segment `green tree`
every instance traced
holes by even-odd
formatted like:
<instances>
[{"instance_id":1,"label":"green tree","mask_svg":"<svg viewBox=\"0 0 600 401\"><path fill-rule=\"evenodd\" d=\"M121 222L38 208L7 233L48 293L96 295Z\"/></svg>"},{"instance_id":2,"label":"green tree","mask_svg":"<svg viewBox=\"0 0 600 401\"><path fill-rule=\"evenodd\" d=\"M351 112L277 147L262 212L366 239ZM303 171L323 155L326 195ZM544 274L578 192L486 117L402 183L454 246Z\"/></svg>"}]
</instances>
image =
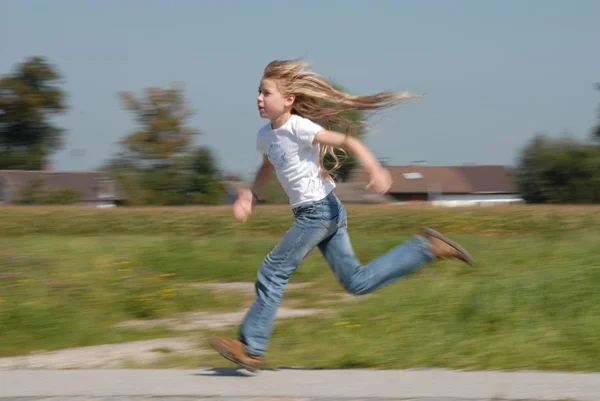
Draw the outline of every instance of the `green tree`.
<instances>
[{"instance_id":1,"label":"green tree","mask_svg":"<svg viewBox=\"0 0 600 401\"><path fill-rule=\"evenodd\" d=\"M64 130L52 124L50 120L53 115L57 115L66 111L65 93L59 88L58 83L61 79L59 72L42 57L31 57L16 66L13 72L0 78L0 169L18 169L35 170L42 169L49 156L63 146L63 138Z\"/></svg>"},{"instance_id":2,"label":"green tree","mask_svg":"<svg viewBox=\"0 0 600 401\"><path fill-rule=\"evenodd\" d=\"M338 169L334 171L334 177L336 181L348 181L351 172L358 164L356 157L352 154L336 148L334 151L338 159L339 163ZM353 125L350 130L350 135L357 138L362 139L364 131L358 124L364 117L363 113L359 111L350 111L352 112L342 113L343 117L348 119ZM324 159L323 164L326 169L331 169L335 164L335 159L328 153ZM346 131L346 127L338 126L332 126L332 130L345 133Z\"/></svg>"},{"instance_id":3,"label":"green tree","mask_svg":"<svg viewBox=\"0 0 600 401\"><path fill-rule=\"evenodd\" d=\"M328 128L338 132L346 133L349 127L351 136L361 139L364 135L364 127L359 123L365 120L365 113L361 111L350 111L339 115L350 122L350 127L339 124L334 125ZM334 174L335 181L347 181L351 172L358 164L355 156L336 148L334 151L338 159L340 164ZM327 154L323 162L324 166L328 169L332 168L335 164L334 158L329 154ZM346 91L342 86L335 82L330 81L330 84L336 89L340 91Z\"/></svg>"},{"instance_id":4,"label":"green tree","mask_svg":"<svg viewBox=\"0 0 600 401\"><path fill-rule=\"evenodd\" d=\"M529 203L544 203L548 201L548 196L545 192L546 183L542 182L541 176L541 172L543 168L542 153L547 145L548 139L542 135L536 135L524 148L520 153L517 174L520 193L525 201Z\"/></svg>"},{"instance_id":5,"label":"green tree","mask_svg":"<svg viewBox=\"0 0 600 401\"><path fill-rule=\"evenodd\" d=\"M114 175L127 194L129 205L178 205L219 203L224 191L219 182L219 171L211 151L207 148L194 146L193 141L201 132L187 125L187 121L194 113L185 100L183 89L175 87L168 89L148 88L140 99L130 92L121 92L120 97L124 102L126 109L134 114L138 127L135 131L130 133L121 141L122 151L109 162L107 167Z\"/></svg>"},{"instance_id":6,"label":"green tree","mask_svg":"<svg viewBox=\"0 0 600 401\"><path fill-rule=\"evenodd\" d=\"M518 178L521 194L528 203L600 203L600 153L597 147L587 143L568 138L551 139L544 135L536 135L522 151L519 159Z\"/></svg>"},{"instance_id":7,"label":"green tree","mask_svg":"<svg viewBox=\"0 0 600 401\"><path fill-rule=\"evenodd\" d=\"M172 158L189 150L192 145L194 137L201 133L197 130L186 125L188 119L194 115L193 110L187 105L182 88L169 88L171 89L151 88L146 89L143 97L137 98L132 92L121 92L120 96L127 110L132 112L139 127L137 130L127 135L121 142L125 150L135 163L153 166L167 164Z\"/></svg>"},{"instance_id":8,"label":"green tree","mask_svg":"<svg viewBox=\"0 0 600 401\"><path fill-rule=\"evenodd\" d=\"M592 141L600 145L600 123L593 129L592 134ZM598 117L600 121L600 105L598 108ZM600 91L600 84L597 84L596 89Z\"/></svg>"}]
</instances>

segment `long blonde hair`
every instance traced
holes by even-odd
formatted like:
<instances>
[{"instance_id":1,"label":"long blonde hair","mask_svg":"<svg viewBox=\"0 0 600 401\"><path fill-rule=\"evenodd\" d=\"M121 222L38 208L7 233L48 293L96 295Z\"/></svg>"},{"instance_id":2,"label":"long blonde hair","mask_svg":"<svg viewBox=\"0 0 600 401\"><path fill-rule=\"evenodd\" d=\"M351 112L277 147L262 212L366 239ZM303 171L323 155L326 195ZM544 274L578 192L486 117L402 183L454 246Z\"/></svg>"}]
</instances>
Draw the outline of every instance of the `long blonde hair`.
<instances>
[{"instance_id":1,"label":"long blonde hair","mask_svg":"<svg viewBox=\"0 0 600 401\"><path fill-rule=\"evenodd\" d=\"M264 70L263 79L271 79L276 81L279 91L285 96L293 94L295 99L292 109L292 113L311 120L329 130L344 130L347 137L365 122L361 120L353 121L347 117L348 112L359 111L373 111L392 107L409 99L421 97L407 93L382 92L371 95L359 96L354 96L336 89L317 73L304 70L310 64L299 60L276 60L269 63ZM331 179L333 174L340 166L340 161L332 146L322 146L320 156L320 166L324 176ZM327 154L331 155L335 162L332 168L326 169L323 163ZM344 153L345 149L339 149Z\"/></svg>"}]
</instances>

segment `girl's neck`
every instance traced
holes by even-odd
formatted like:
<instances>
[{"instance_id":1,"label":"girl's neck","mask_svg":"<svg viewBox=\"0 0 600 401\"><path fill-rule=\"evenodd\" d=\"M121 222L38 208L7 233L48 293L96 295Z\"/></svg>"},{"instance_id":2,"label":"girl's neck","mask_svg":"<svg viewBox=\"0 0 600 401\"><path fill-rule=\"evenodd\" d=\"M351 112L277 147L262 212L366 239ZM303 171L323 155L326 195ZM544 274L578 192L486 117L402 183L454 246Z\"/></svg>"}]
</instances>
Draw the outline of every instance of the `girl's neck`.
<instances>
[{"instance_id":1,"label":"girl's neck","mask_svg":"<svg viewBox=\"0 0 600 401\"><path fill-rule=\"evenodd\" d=\"M272 129L277 129L283 126L291 117L291 112L284 112L284 113L275 119L271 120L271 123Z\"/></svg>"}]
</instances>

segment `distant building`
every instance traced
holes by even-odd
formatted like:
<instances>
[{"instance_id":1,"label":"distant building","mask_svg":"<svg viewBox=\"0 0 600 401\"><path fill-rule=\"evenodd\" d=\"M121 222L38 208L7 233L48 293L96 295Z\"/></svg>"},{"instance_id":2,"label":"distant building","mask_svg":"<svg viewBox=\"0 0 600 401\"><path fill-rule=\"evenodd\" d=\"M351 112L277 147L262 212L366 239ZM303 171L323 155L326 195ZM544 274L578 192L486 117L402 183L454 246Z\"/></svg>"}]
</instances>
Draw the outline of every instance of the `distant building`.
<instances>
[{"instance_id":1,"label":"distant building","mask_svg":"<svg viewBox=\"0 0 600 401\"><path fill-rule=\"evenodd\" d=\"M78 206L101 207L113 207L120 201L125 199L124 193L118 186L114 180L108 174L101 172L66 172L44 171L14 170L0 170L0 205L5 204L14 204L19 198L21 191L29 185L36 179L42 179L44 189L73 189L81 194L81 199L73 204Z\"/></svg>"},{"instance_id":2,"label":"distant building","mask_svg":"<svg viewBox=\"0 0 600 401\"><path fill-rule=\"evenodd\" d=\"M445 166L430 166L386 166L392 176L393 184L386 197L377 199L372 197L373 192L363 189L369 181L368 173L362 169L355 169L347 182L339 183L336 192L342 201L349 203L363 203L382 202L406 204L422 203L438 206L480 206L519 203L523 202L516 180L511 170L505 166L491 165Z\"/></svg>"},{"instance_id":3,"label":"distant building","mask_svg":"<svg viewBox=\"0 0 600 401\"><path fill-rule=\"evenodd\" d=\"M348 182L337 182L335 192L342 202L349 204L425 204L450 207L461 206L475 206L504 205L524 202L519 192L517 183L511 169L504 166L494 165L441 166L386 166L392 175L393 183L389 192L381 195L365 188L369 181L368 173L362 169L358 168L351 173ZM226 190L224 203L233 203L237 197L237 187L249 188L251 184L247 182L235 181L221 181Z\"/></svg>"},{"instance_id":4,"label":"distant building","mask_svg":"<svg viewBox=\"0 0 600 401\"><path fill-rule=\"evenodd\" d=\"M372 190L365 189L368 182L357 181L359 182L347 181L349 182L340 182L336 183L335 193L343 203L372 204L393 203L397 200L390 194L379 194Z\"/></svg>"}]
</instances>

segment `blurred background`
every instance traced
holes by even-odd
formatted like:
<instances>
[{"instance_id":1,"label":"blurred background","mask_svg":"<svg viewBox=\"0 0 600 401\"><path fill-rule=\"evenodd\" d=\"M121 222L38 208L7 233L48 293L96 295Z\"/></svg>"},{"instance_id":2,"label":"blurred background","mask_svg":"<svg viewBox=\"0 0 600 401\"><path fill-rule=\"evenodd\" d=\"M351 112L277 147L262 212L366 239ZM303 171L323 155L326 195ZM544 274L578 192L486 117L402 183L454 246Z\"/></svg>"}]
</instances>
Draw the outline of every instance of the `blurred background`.
<instances>
[{"instance_id":1,"label":"blurred background","mask_svg":"<svg viewBox=\"0 0 600 401\"><path fill-rule=\"evenodd\" d=\"M368 177L351 156L339 171L337 193L349 208L350 228L357 253L365 263L428 224L460 239L482 263L477 271L466 271L450 261L447 268L424 270L391 288L350 303L318 252L311 254L292 281L305 286L291 287L283 305L295 323L282 322L273 341L274 362L316 366L530 368L597 370L600 366L599 294L600 268L597 260L600 190L600 55L598 51L600 2L592 0L462 1L421 0L233 1L84 0L28 1L4 0L0 4L0 344L0 366L194 366L225 362L209 353L198 338L216 331L231 335L252 299L256 268L292 222L286 197L274 176L264 189L262 204L245 226L234 222L228 206L236 199L236 187L250 185L262 159L255 146L257 131L263 124L256 107L257 88L265 65L275 59L302 58L337 87L356 95L387 91L405 91L425 96L374 116L356 113L351 118L366 118L370 125L356 133L391 171L395 182L389 194L380 197L363 189ZM111 348L99 354L44 355L44 351L107 344L128 344L135 341L139 348ZM17 359L30 352L40 353L40 359Z\"/></svg>"},{"instance_id":2,"label":"blurred background","mask_svg":"<svg viewBox=\"0 0 600 401\"><path fill-rule=\"evenodd\" d=\"M112 177L119 178L118 172L136 170L130 181L120 178L120 185L128 189L125 204L195 204L220 202L224 198L212 193L227 189L230 181L251 181L261 158L255 150L256 131L266 122L259 118L254 102L263 68L273 59L303 58L333 83L352 94L367 94L385 90L414 92L425 97L369 119L370 128L357 133L381 160L392 166L421 165L443 166L500 165L526 172L521 190L528 201L598 202L598 157L589 152L597 142L598 69L600 56L596 51L599 7L596 1L514 1L499 3L464 0L459 2L427 1L337 1L296 3L275 1L164 2L160 1L97 2L65 0L51 3L40 1L2 1L0 19L2 57L0 63L1 82L0 169L72 172L113 171ZM193 170L197 179L191 183L180 177L183 170ZM353 166L350 159L338 179L347 181ZM164 189L188 194L168 197ZM507 185L498 184L490 190L507 191ZM441 191L429 182L430 192Z\"/></svg>"}]
</instances>

